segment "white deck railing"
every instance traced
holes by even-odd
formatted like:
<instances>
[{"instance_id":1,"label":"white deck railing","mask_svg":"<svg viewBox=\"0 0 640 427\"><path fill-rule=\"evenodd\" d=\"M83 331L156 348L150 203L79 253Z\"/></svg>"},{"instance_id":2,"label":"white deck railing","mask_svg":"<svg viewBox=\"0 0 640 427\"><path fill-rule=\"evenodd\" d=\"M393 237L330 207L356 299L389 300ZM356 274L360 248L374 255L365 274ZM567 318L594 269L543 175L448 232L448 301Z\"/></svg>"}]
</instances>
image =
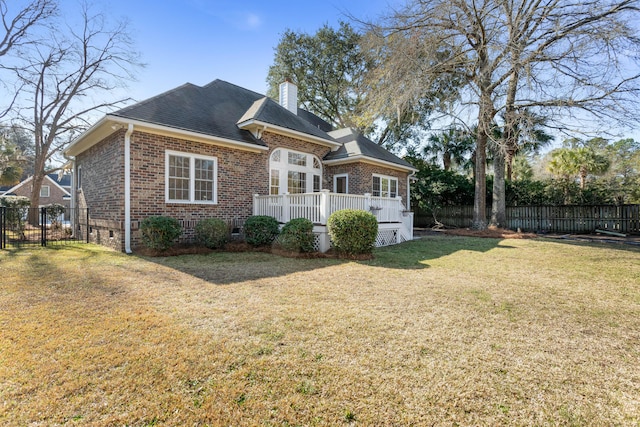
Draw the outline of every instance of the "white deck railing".
<instances>
[{"instance_id":1,"label":"white deck railing","mask_svg":"<svg viewBox=\"0 0 640 427\"><path fill-rule=\"evenodd\" d=\"M307 218L315 224L326 225L327 219L333 212L344 209L359 209L369 211L376 216L379 223L396 222L407 222L403 215L405 210L401 197L392 198L371 196L370 194L360 195L330 193L327 189L316 193L269 195L264 196L254 195L253 206L253 214L271 216L275 218L281 223L285 223L295 218Z\"/></svg>"}]
</instances>

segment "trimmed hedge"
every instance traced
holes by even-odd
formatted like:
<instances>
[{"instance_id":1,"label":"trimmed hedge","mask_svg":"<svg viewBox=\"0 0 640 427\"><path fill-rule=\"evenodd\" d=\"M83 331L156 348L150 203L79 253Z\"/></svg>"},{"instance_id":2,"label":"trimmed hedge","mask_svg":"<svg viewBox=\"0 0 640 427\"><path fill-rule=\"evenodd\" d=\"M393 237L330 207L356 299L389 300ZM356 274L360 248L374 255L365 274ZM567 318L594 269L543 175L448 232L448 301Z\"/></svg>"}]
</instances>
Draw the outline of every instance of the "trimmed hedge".
<instances>
[{"instance_id":1,"label":"trimmed hedge","mask_svg":"<svg viewBox=\"0 0 640 427\"><path fill-rule=\"evenodd\" d=\"M277 220L270 216L251 216L244 222L244 233L246 242L254 246L259 246L270 245L279 234L279 224Z\"/></svg>"},{"instance_id":2,"label":"trimmed hedge","mask_svg":"<svg viewBox=\"0 0 640 427\"><path fill-rule=\"evenodd\" d=\"M315 237L313 233L313 223L309 220L305 218L296 218L289 221L282 229L277 239L277 244L285 250L292 252L314 252L314 243Z\"/></svg>"},{"instance_id":3,"label":"trimmed hedge","mask_svg":"<svg viewBox=\"0 0 640 427\"><path fill-rule=\"evenodd\" d=\"M362 210L347 209L333 212L327 222L328 231L334 247L339 254L352 255L371 254L375 246L375 242L378 232L378 225L376 217L369 212Z\"/></svg>"},{"instance_id":4,"label":"trimmed hedge","mask_svg":"<svg viewBox=\"0 0 640 427\"><path fill-rule=\"evenodd\" d=\"M215 218L209 218L200 221L196 224L195 231L195 237L197 242L210 249L218 249L223 247L228 240L229 236L229 227L225 221Z\"/></svg>"},{"instance_id":5,"label":"trimmed hedge","mask_svg":"<svg viewBox=\"0 0 640 427\"><path fill-rule=\"evenodd\" d=\"M176 239L180 236L182 229L178 221L173 218L162 216L152 216L144 219L140 225L141 239L143 244L148 248L163 251L171 247L175 244Z\"/></svg>"}]
</instances>

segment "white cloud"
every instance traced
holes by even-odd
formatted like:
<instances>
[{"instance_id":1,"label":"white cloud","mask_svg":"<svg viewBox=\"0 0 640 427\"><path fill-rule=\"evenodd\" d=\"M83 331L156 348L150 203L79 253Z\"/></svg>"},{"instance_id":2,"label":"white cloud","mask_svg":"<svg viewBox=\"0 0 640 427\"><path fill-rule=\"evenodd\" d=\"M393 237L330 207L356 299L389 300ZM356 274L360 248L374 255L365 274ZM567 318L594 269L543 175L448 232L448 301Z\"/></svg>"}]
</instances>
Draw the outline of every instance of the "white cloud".
<instances>
[{"instance_id":1,"label":"white cloud","mask_svg":"<svg viewBox=\"0 0 640 427\"><path fill-rule=\"evenodd\" d=\"M245 21L245 25L250 29L256 29L262 26L262 21L261 17L256 14L252 13L249 13L246 17Z\"/></svg>"}]
</instances>

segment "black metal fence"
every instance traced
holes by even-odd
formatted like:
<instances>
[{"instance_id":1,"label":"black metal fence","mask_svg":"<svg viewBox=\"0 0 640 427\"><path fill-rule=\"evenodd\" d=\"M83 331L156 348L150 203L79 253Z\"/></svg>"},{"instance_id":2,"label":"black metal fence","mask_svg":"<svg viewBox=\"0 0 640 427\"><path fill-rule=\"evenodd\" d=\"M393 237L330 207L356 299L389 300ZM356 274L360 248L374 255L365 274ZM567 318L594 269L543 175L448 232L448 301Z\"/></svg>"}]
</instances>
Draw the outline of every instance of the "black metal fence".
<instances>
[{"instance_id":1,"label":"black metal fence","mask_svg":"<svg viewBox=\"0 0 640 427\"><path fill-rule=\"evenodd\" d=\"M64 244L74 242L89 242L88 227L80 227L81 224L88 224L88 209L79 209L69 208L54 210L45 207L39 208L14 208L0 207L0 249L26 245L32 245L45 246L57 244Z\"/></svg>"}]
</instances>

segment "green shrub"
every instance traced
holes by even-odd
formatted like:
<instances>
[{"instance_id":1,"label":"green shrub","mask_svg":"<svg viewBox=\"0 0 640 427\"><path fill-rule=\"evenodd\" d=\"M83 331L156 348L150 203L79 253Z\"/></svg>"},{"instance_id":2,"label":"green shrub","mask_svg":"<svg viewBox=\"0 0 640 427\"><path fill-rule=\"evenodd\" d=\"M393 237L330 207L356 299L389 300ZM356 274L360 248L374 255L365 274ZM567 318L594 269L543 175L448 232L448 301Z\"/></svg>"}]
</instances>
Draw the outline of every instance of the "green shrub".
<instances>
[{"instance_id":1,"label":"green shrub","mask_svg":"<svg viewBox=\"0 0 640 427\"><path fill-rule=\"evenodd\" d=\"M314 252L314 243L315 237L313 233L313 223L309 220L305 218L295 218L284 225L277 239L277 244L287 251L296 252Z\"/></svg>"},{"instance_id":2,"label":"green shrub","mask_svg":"<svg viewBox=\"0 0 640 427\"><path fill-rule=\"evenodd\" d=\"M208 248L213 249L222 248L228 240L229 234L229 226L222 220L214 218L209 218L198 222L195 228L195 237L197 242Z\"/></svg>"},{"instance_id":3,"label":"green shrub","mask_svg":"<svg viewBox=\"0 0 640 427\"><path fill-rule=\"evenodd\" d=\"M159 216L146 217L141 223L140 228L142 242L147 248L164 251L174 245L175 241L180 235L182 230L178 220L169 217Z\"/></svg>"},{"instance_id":4,"label":"green shrub","mask_svg":"<svg viewBox=\"0 0 640 427\"><path fill-rule=\"evenodd\" d=\"M246 221L244 225L244 233L246 242L254 246L270 245L279 233L279 224L275 218L268 216L251 216Z\"/></svg>"},{"instance_id":5,"label":"green shrub","mask_svg":"<svg viewBox=\"0 0 640 427\"><path fill-rule=\"evenodd\" d=\"M20 234L24 238L25 220L29 211L30 203L30 199L23 196L4 196L0 198L0 207L5 207L9 209L6 212L6 218L7 226L12 230Z\"/></svg>"},{"instance_id":6,"label":"green shrub","mask_svg":"<svg viewBox=\"0 0 640 427\"><path fill-rule=\"evenodd\" d=\"M60 224L59 219L62 215L63 216L66 210L65 206L58 204L54 203L44 207L47 221L50 225L52 229L60 229L62 225Z\"/></svg>"},{"instance_id":7,"label":"green shrub","mask_svg":"<svg viewBox=\"0 0 640 427\"><path fill-rule=\"evenodd\" d=\"M370 254L373 250L378 231L378 224L375 216L369 212L361 210L346 209L335 212L331 214L327 222L328 231L334 247L338 253L347 255Z\"/></svg>"}]
</instances>

